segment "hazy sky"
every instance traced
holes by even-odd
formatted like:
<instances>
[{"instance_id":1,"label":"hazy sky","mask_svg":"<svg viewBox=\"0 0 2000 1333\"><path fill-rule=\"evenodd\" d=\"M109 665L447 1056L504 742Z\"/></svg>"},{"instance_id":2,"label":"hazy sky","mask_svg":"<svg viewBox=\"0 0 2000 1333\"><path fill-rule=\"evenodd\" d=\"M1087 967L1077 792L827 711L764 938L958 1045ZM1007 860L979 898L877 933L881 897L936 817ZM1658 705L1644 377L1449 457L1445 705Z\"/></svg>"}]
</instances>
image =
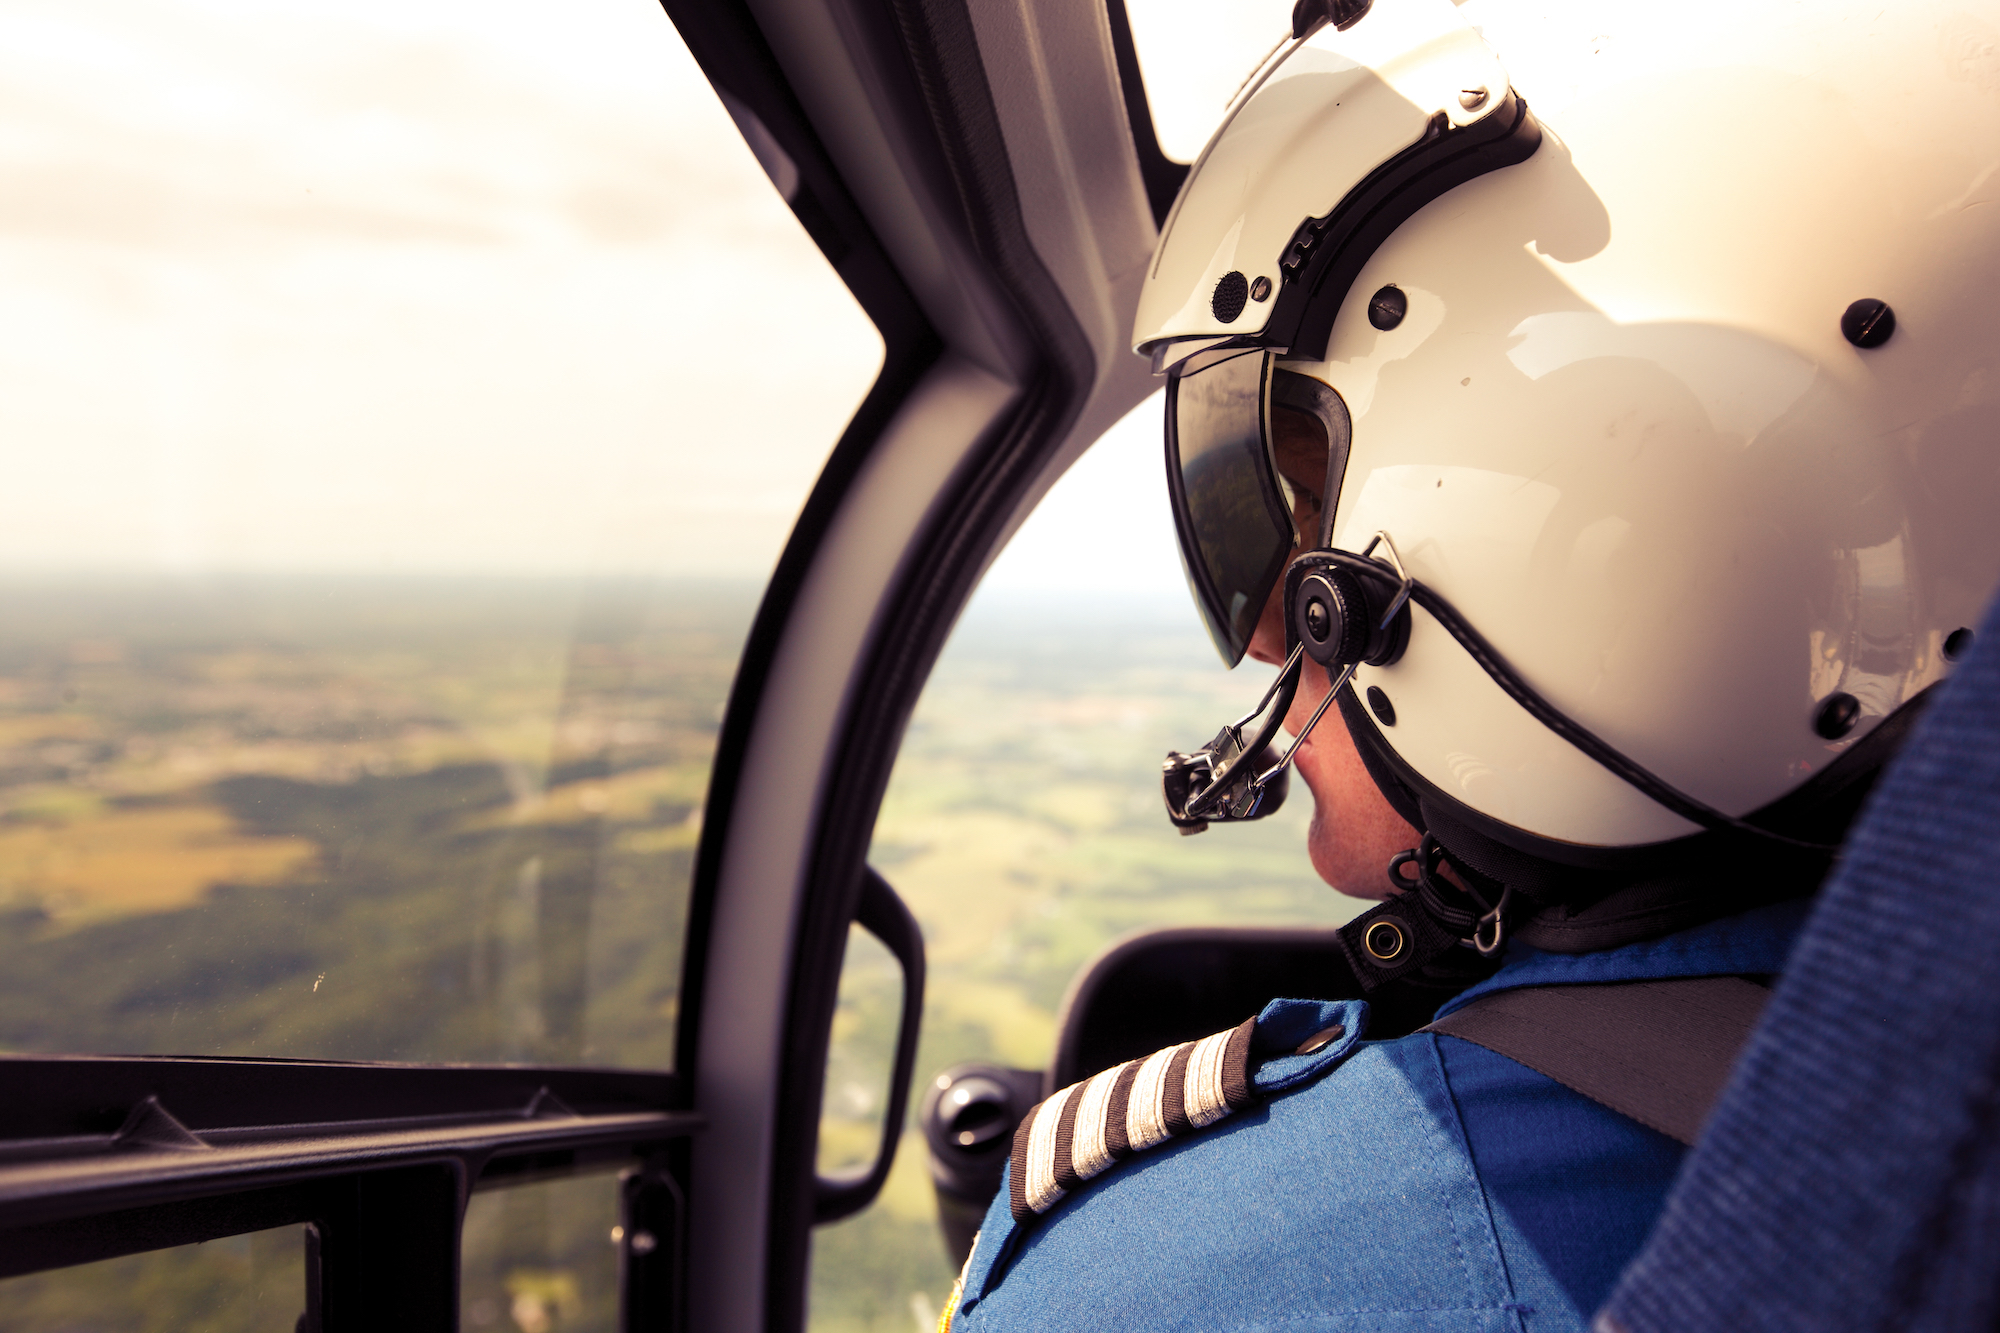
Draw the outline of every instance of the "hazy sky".
<instances>
[{"instance_id":1,"label":"hazy sky","mask_svg":"<svg viewBox=\"0 0 2000 1333\"><path fill-rule=\"evenodd\" d=\"M1002 592L1142 595L1188 606L1189 624L1196 624L1174 542L1165 486L1160 395L1155 394L1114 427L1066 474L1021 529L988 574L987 587ZM1184 161L1196 157L1243 81L1278 40L1289 34L1290 0L1126 0L1162 150Z\"/></svg>"},{"instance_id":2,"label":"hazy sky","mask_svg":"<svg viewBox=\"0 0 2000 1333\"><path fill-rule=\"evenodd\" d=\"M634 0L5 0L0 16L0 421L9 472L0 494L0 568L651 570L754 574L767 570L824 455L879 365L880 341L771 189L656 5ZM1152 403L1088 458L1016 540L994 577L1017 589L1057 583L1176 590ZM1135 0L1134 24L1168 149L1190 156L1289 11L1263 0L1217 13L1190 0Z\"/></svg>"},{"instance_id":3,"label":"hazy sky","mask_svg":"<svg viewBox=\"0 0 2000 1333\"><path fill-rule=\"evenodd\" d=\"M1161 147L1169 157L1192 162L1216 127L1229 101L1266 54L1290 34L1291 0L1127 0L1128 13Z\"/></svg>"}]
</instances>

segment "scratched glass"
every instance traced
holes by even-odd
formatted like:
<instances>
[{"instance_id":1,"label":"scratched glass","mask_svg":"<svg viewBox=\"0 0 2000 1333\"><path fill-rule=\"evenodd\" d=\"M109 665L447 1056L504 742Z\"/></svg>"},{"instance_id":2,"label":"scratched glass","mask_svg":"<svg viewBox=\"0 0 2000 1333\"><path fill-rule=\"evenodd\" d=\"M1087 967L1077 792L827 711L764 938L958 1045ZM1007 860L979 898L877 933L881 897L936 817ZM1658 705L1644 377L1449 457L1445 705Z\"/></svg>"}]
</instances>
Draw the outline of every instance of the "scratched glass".
<instances>
[{"instance_id":1,"label":"scratched glass","mask_svg":"<svg viewBox=\"0 0 2000 1333\"><path fill-rule=\"evenodd\" d=\"M688 886L716 727L751 612L808 486L880 365L880 339L779 196L659 7L619 0L536 4L449 0L21 0L0 10L0 166L13 201L0 219L0 426L8 463L0 498L0 1050L670 1066ZM781 309L790 341L816 350L776 374L759 356Z\"/></svg>"}]
</instances>

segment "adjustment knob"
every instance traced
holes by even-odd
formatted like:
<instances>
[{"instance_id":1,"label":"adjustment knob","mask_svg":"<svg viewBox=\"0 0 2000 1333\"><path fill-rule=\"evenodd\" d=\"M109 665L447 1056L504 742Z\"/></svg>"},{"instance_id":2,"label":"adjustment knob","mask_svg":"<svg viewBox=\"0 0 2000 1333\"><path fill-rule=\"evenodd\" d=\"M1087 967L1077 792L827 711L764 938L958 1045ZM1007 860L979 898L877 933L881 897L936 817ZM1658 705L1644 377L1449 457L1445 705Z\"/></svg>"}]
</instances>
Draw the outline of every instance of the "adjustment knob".
<instances>
[{"instance_id":1,"label":"adjustment knob","mask_svg":"<svg viewBox=\"0 0 2000 1333\"><path fill-rule=\"evenodd\" d=\"M1306 608L1307 634L1314 642L1325 642L1330 634L1331 615L1325 601L1316 597L1309 601Z\"/></svg>"},{"instance_id":2,"label":"adjustment knob","mask_svg":"<svg viewBox=\"0 0 2000 1333\"><path fill-rule=\"evenodd\" d=\"M1306 657L1320 665L1335 669L1360 661L1368 650L1370 636L1369 607L1358 578L1340 568L1324 568L1307 573L1300 582L1294 602L1294 627Z\"/></svg>"},{"instance_id":3,"label":"adjustment knob","mask_svg":"<svg viewBox=\"0 0 2000 1333\"><path fill-rule=\"evenodd\" d=\"M1011 1131L1017 1119L1010 1106L1008 1089L993 1079L974 1074L960 1077L941 1097L932 1115L940 1122L937 1128L942 1138L962 1150L978 1150Z\"/></svg>"}]
</instances>

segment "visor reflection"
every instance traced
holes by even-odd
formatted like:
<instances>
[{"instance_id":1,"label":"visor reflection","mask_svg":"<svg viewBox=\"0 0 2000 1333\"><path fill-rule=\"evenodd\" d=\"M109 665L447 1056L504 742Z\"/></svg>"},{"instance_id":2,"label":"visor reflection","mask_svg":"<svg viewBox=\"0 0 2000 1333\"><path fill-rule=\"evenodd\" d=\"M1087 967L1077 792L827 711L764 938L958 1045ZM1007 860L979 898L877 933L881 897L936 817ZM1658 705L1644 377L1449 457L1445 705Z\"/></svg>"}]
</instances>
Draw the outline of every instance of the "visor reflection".
<instances>
[{"instance_id":1,"label":"visor reflection","mask_svg":"<svg viewBox=\"0 0 2000 1333\"><path fill-rule=\"evenodd\" d=\"M1261 351L1233 355L1170 381L1167 404L1167 463L1178 536L1189 580L1220 653L1232 667L1243 656L1267 598L1294 544L1293 523L1272 471L1265 441L1271 358Z\"/></svg>"}]
</instances>

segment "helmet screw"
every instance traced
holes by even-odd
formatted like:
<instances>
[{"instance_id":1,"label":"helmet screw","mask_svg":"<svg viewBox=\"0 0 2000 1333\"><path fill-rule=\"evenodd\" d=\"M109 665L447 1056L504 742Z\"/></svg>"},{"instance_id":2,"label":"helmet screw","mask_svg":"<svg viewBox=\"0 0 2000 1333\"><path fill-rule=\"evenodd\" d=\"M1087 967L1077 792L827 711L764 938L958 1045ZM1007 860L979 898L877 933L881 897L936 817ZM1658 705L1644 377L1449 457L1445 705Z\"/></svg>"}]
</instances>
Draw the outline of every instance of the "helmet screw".
<instances>
[{"instance_id":1,"label":"helmet screw","mask_svg":"<svg viewBox=\"0 0 2000 1333\"><path fill-rule=\"evenodd\" d=\"M1816 709L1813 720L1813 731L1822 738L1831 741L1841 739L1850 733L1860 717L1861 703L1855 696L1844 692L1836 692L1825 699Z\"/></svg>"},{"instance_id":2,"label":"helmet screw","mask_svg":"<svg viewBox=\"0 0 2000 1333\"><path fill-rule=\"evenodd\" d=\"M1305 610L1306 629L1315 642L1325 642L1329 627L1329 614L1325 603L1317 597L1308 601Z\"/></svg>"},{"instance_id":3,"label":"helmet screw","mask_svg":"<svg viewBox=\"0 0 2000 1333\"><path fill-rule=\"evenodd\" d=\"M1469 111L1476 110L1485 104L1489 95L1488 89L1482 87L1469 89L1461 90L1458 99L1462 108Z\"/></svg>"},{"instance_id":4,"label":"helmet screw","mask_svg":"<svg viewBox=\"0 0 2000 1333\"><path fill-rule=\"evenodd\" d=\"M1262 302L1268 299L1272 290L1271 280L1265 276L1260 276L1252 281L1250 288L1250 297L1253 301Z\"/></svg>"},{"instance_id":5,"label":"helmet screw","mask_svg":"<svg viewBox=\"0 0 2000 1333\"><path fill-rule=\"evenodd\" d=\"M1974 631L1967 627L1961 627L1948 634L1942 643L1942 654L1947 662L1956 662L1966 655L1972 648L1976 637Z\"/></svg>"},{"instance_id":6,"label":"helmet screw","mask_svg":"<svg viewBox=\"0 0 2000 1333\"><path fill-rule=\"evenodd\" d=\"M1864 298L1849 305L1841 317L1840 326L1844 337L1853 345L1866 349L1880 346L1890 338L1896 327L1895 313L1886 302L1873 298Z\"/></svg>"},{"instance_id":7,"label":"helmet screw","mask_svg":"<svg viewBox=\"0 0 2000 1333\"><path fill-rule=\"evenodd\" d=\"M1406 315L1408 306L1407 297L1399 288L1392 284L1381 288L1371 297L1368 307L1368 318L1371 325L1378 330L1387 331L1397 327Z\"/></svg>"}]
</instances>

